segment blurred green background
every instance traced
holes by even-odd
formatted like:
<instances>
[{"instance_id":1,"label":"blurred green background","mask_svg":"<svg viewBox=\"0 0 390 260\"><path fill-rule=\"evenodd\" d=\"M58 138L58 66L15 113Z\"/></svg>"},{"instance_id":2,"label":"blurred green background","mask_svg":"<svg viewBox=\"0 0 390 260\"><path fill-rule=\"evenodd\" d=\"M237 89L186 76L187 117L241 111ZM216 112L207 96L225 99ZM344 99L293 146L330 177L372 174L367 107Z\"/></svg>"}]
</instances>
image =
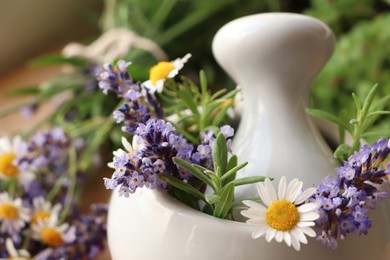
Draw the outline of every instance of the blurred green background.
<instances>
[{"instance_id":1,"label":"blurred green background","mask_svg":"<svg viewBox=\"0 0 390 260\"><path fill-rule=\"evenodd\" d=\"M202 69L206 71L209 82L217 88L226 87L230 88L234 86L214 61L211 51L211 42L217 30L227 22L242 16L264 12L291 12L307 14L323 21L334 31L337 41L336 50L331 59L322 71L313 84L310 105L337 114L344 108L351 114L354 106L351 96L352 91L363 99L374 84L379 83L380 87L378 96L390 95L390 0L345 0L341 1L331 0L281 0L277 1L265 0L210 0L171 0L155 1L133 0L106 0L105 5L105 10L100 22L102 31L115 27L126 27L145 37L149 38L161 45L171 59L182 56L189 52L193 54L187 74L192 74L196 77L198 70ZM378 128L390 128L389 120L379 120Z\"/></svg>"},{"instance_id":2,"label":"blurred green background","mask_svg":"<svg viewBox=\"0 0 390 260\"><path fill-rule=\"evenodd\" d=\"M116 0L82 1L73 0L55 4L50 0L36 0L26 14L22 13L23 20L12 14L19 10L24 0L16 0L12 2L0 2L1 21L0 26L0 45L5 48L0 49L0 72L4 73L22 59L20 55L28 51L32 57L53 49L49 44L58 50L60 42L78 41L88 44L105 32L116 27L127 28L141 36L152 40L162 47L171 60L189 53L193 55L183 74L188 76L196 82L201 69L205 70L210 87L214 89L226 88L232 89L235 85L219 67L212 56L211 47L212 40L218 29L231 20L247 15L265 12L290 12L306 14L322 20L334 31L337 41L335 53L313 83L309 106L337 114L344 110L348 119L354 115L354 103L350 94L354 91L362 100L374 84L379 83L378 99L390 94L390 0L220 0ZM157 62L148 52L133 48L125 58L133 61L131 72L136 80L145 80L148 76L149 68ZM97 116L109 116L115 103L110 101L103 102L99 89L98 94L93 96L99 101L93 102L83 110L88 110L85 116L80 116L80 120L92 117L94 111L100 111ZM62 81L63 89L67 89L66 84L80 85L74 91L76 97L85 92L85 83L88 79L77 80L77 73L83 73L84 67L80 67L78 72L66 78L67 82ZM390 129L390 121L382 115L373 130L382 129ZM51 84L60 89L58 81ZM84 104L76 98L74 104Z\"/></svg>"}]
</instances>

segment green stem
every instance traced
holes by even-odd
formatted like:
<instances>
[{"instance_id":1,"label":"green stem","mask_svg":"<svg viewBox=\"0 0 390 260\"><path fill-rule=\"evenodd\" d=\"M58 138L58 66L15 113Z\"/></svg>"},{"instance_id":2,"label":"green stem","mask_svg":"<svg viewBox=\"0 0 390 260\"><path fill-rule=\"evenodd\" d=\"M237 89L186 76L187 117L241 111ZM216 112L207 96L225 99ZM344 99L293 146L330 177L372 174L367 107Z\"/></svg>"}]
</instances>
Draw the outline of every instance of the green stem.
<instances>
[{"instance_id":1,"label":"green stem","mask_svg":"<svg viewBox=\"0 0 390 260\"><path fill-rule=\"evenodd\" d=\"M64 208L61 214L60 223L61 223L65 220L69 213L70 209L72 205L72 202L74 195L76 187L77 173L77 166L76 149L72 144L69 150L69 170L68 168L69 174L70 182L67 193L65 198L64 207Z\"/></svg>"}]
</instances>

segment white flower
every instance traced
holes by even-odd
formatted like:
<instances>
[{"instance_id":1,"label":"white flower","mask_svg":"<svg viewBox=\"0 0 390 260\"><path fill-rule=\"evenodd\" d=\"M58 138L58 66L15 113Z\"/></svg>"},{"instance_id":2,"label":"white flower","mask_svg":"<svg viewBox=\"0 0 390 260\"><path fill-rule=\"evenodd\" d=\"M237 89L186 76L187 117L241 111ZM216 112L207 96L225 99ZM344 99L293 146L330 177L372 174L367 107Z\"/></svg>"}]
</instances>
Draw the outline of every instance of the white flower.
<instances>
[{"instance_id":1,"label":"white flower","mask_svg":"<svg viewBox=\"0 0 390 260\"><path fill-rule=\"evenodd\" d=\"M310 227L315 225L314 221L319 217L318 211L319 205L315 203L305 203L305 201L315 193L316 188L309 188L301 192L303 183L297 179L293 179L287 186L285 176L283 176L279 183L278 193L276 193L271 181L267 178L264 183L259 183L258 188L259 195L265 206L248 200L242 202L250 208L241 212L242 215L248 218L247 223L257 225L251 236L255 239L265 235L265 238L269 243L274 237L277 242L285 241L288 246L293 246L298 252L300 249L300 243L307 243L306 235L314 238L317 233Z\"/></svg>"},{"instance_id":2,"label":"white flower","mask_svg":"<svg viewBox=\"0 0 390 260\"><path fill-rule=\"evenodd\" d=\"M35 197L33 200L33 211L31 221L32 223L36 224L41 220L45 220L49 219L52 215L58 216L61 210L61 205L58 203L53 206L52 206L51 202L47 201L42 197Z\"/></svg>"},{"instance_id":3,"label":"white flower","mask_svg":"<svg viewBox=\"0 0 390 260\"><path fill-rule=\"evenodd\" d=\"M134 135L133 137L132 144L124 137L121 138L122 144L126 151L122 150L124 149L119 149L113 152L114 158L115 161L115 157L119 157L122 155L120 154L126 153L130 155L134 153L134 151L138 151L144 149L145 146L141 137L137 135ZM107 163L108 167L115 169L114 162Z\"/></svg>"},{"instance_id":4,"label":"white flower","mask_svg":"<svg viewBox=\"0 0 390 260\"><path fill-rule=\"evenodd\" d=\"M179 58L173 61L169 62L165 61L161 62L154 66L150 69L150 73L149 80L144 82L144 86L148 89L150 93L154 94L156 92L161 93L163 89L164 84L167 79L175 77L185 64L191 56L191 54L186 54L183 58Z\"/></svg>"},{"instance_id":5,"label":"white flower","mask_svg":"<svg viewBox=\"0 0 390 260\"><path fill-rule=\"evenodd\" d=\"M13 241L9 238L7 238L5 242L5 246L8 254L10 256L7 258L0 258L0 260L27 260L31 259L30 255L28 251L23 249L16 250L15 245L14 247Z\"/></svg>"},{"instance_id":6,"label":"white flower","mask_svg":"<svg viewBox=\"0 0 390 260\"><path fill-rule=\"evenodd\" d=\"M15 136L12 140L5 136L0 137L0 179L17 179L21 185L26 186L34 179L34 174L28 171L21 171L17 165L15 164L15 160L19 152L19 150L24 144L20 136Z\"/></svg>"},{"instance_id":7,"label":"white flower","mask_svg":"<svg viewBox=\"0 0 390 260\"><path fill-rule=\"evenodd\" d=\"M44 244L51 246L57 246L73 242L76 238L76 230L75 226L69 226L69 224L65 223L58 225L58 215L52 215L47 219L40 219L37 224L33 223L31 225L31 231L32 238L40 241Z\"/></svg>"},{"instance_id":8,"label":"white flower","mask_svg":"<svg viewBox=\"0 0 390 260\"><path fill-rule=\"evenodd\" d=\"M7 192L0 193L0 232L6 232L9 234L15 234L19 232L25 225L30 219L30 209L22 206L22 200L19 198L12 200Z\"/></svg>"}]
</instances>

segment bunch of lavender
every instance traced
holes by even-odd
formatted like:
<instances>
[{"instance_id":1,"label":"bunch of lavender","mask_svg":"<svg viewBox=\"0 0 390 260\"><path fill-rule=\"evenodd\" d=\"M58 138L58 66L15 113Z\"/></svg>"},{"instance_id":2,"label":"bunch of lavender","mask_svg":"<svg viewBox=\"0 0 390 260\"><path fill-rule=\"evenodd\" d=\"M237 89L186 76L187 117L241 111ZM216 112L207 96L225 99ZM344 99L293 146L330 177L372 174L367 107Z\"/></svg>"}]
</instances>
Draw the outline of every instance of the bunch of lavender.
<instances>
[{"instance_id":1,"label":"bunch of lavender","mask_svg":"<svg viewBox=\"0 0 390 260\"><path fill-rule=\"evenodd\" d=\"M385 176L390 174L390 162L386 167L385 163L390 151L390 139L381 139L370 146L365 145L357 152L350 156L343 166L337 169L338 178L332 177L327 177L322 184L317 186L317 193L313 196L312 200L320 204L320 217L315 223L322 229L322 233L318 236L318 240L333 248L337 248L337 238L344 239L348 233L367 234L368 230L372 224L371 220L368 215L368 211L376 206L377 202L387 197L387 193L384 189L383 183L387 182Z\"/></svg>"},{"instance_id":2,"label":"bunch of lavender","mask_svg":"<svg viewBox=\"0 0 390 260\"><path fill-rule=\"evenodd\" d=\"M74 143L66 133L60 128L57 127L47 131L39 132L26 142L19 137L11 139L4 137L0 137L0 241L0 257L15 258L19 257L39 259L57 259L61 256L70 259L91 259L104 249L103 242L105 238L105 226L106 210L105 206L98 206L91 215L83 215L78 213L77 203L78 197L77 185L80 185L82 179L77 176L83 173L78 170L77 161L77 150Z\"/></svg>"},{"instance_id":3,"label":"bunch of lavender","mask_svg":"<svg viewBox=\"0 0 390 260\"><path fill-rule=\"evenodd\" d=\"M234 97L235 91L222 97L223 91L212 96L208 93L206 79L201 72L201 91L198 90L192 82L185 78L178 82L173 79L190 56L189 54L184 57L171 62L161 62L150 69L150 79L146 82L134 84L127 69L129 62L119 61L116 66L105 64L97 77L100 86L106 94L109 90L115 92L119 98L124 98L124 103L112 114L118 123L124 123L122 130L132 136L132 146L123 136L122 141L125 150L120 149L114 152L113 162L109 163L109 167L113 168L114 172L111 178L104 178L104 183L107 189L119 189L119 194L127 197L141 187L167 189L178 199L199 210L198 200L202 200L208 204L204 211L221 218L230 218L229 212L233 203L234 186L263 181L263 177L233 182L236 171L247 164L237 166L237 159L234 155L228 162L227 157L234 131L233 127L226 125L218 128L230 106L224 102L232 103L228 99ZM211 186L215 194L204 196L205 185ZM185 117L180 113L172 114L173 110L189 108ZM168 104L166 113L161 109L162 104ZM163 120L164 113L169 115ZM188 122L182 118L190 118ZM220 131L219 138L215 138ZM195 124L197 129L193 132ZM219 111L214 115L214 110Z\"/></svg>"}]
</instances>

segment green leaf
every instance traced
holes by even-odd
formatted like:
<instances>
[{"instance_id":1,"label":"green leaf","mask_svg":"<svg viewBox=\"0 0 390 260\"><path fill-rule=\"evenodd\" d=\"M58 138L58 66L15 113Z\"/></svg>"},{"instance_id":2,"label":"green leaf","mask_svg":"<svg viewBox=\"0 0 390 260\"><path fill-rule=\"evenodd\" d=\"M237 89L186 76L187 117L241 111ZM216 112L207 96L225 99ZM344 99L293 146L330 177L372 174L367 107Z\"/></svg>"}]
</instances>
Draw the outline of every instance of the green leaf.
<instances>
[{"instance_id":1,"label":"green leaf","mask_svg":"<svg viewBox=\"0 0 390 260\"><path fill-rule=\"evenodd\" d=\"M213 213L213 216L225 219L231 208L234 198L234 184L232 183L228 183L223 189L221 194L219 203L215 204L215 209Z\"/></svg>"},{"instance_id":2,"label":"green leaf","mask_svg":"<svg viewBox=\"0 0 390 260\"><path fill-rule=\"evenodd\" d=\"M213 101L218 98L222 95L226 93L227 90L224 88L222 89L221 89L214 93L210 98L211 101Z\"/></svg>"},{"instance_id":3,"label":"green leaf","mask_svg":"<svg viewBox=\"0 0 390 260\"><path fill-rule=\"evenodd\" d=\"M76 66L84 66L87 62L87 61L82 59L76 58L68 58L63 56L55 55L50 55L41 57L35 59L30 62L31 66L35 67L40 66L46 65L61 64L68 64Z\"/></svg>"},{"instance_id":4,"label":"green leaf","mask_svg":"<svg viewBox=\"0 0 390 260\"><path fill-rule=\"evenodd\" d=\"M221 199L220 196L213 194L206 194L205 197L206 201L211 205L215 204L221 201L219 200Z\"/></svg>"},{"instance_id":5,"label":"green leaf","mask_svg":"<svg viewBox=\"0 0 390 260\"><path fill-rule=\"evenodd\" d=\"M367 113L371 105L376 93L378 89L378 84L375 84L371 89L368 94L363 104L362 111L362 117L364 117Z\"/></svg>"},{"instance_id":6,"label":"green leaf","mask_svg":"<svg viewBox=\"0 0 390 260\"><path fill-rule=\"evenodd\" d=\"M236 155L234 155L229 159L227 167L227 172L228 172L232 169L237 166L238 162L238 159ZM223 177L225 181L222 181L223 185L224 185L232 181L236 178L236 173L229 175L231 176ZM223 175L226 176L226 175L227 174Z\"/></svg>"},{"instance_id":7,"label":"green leaf","mask_svg":"<svg viewBox=\"0 0 390 260\"><path fill-rule=\"evenodd\" d=\"M193 94L187 89L181 89L179 92L179 97L184 101L187 106L191 111L194 117L199 118L200 118L200 115L198 110L197 103L195 102Z\"/></svg>"},{"instance_id":8,"label":"green leaf","mask_svg":"<svg viewBox=\"0 0 390 260\"><path fill-rule=\"evenodd\" d=\"M176 132L182 135L193 144L198 144L199 142L198 140L189 133L182 128L178 125L172 122L170 122L175 128Z\"/></svg>"},{"instance_id":9,"label":"green leaf","mask_svg":"<svg viewBox=\"0 0 390 260\"><path fill-rule=\"evenodd\" d=\"M341 126L349 132L352 133L352 129L350 125L349 125L345 122L336 116L328 112L317 109L316 109L309 108L305 110L312 116L319 117L330 121L335 123L340 126Z\"/></svg>"},{"instance_id":10,"label":"green leaf","mask_svg":"<svg viewBox=\"0 0 390 260\"><path fill-rule=\"evenodd\" d=\"M212 123L212 125L214 125L219 126L225 117L227 113L227 111L233 104L233 100L230 100L224 107L217 112L217 114L214 119Z\"/></svg>"},{"instance_id":11,"label":"green leaf","mask_svg":"<svg viewBox=\"0 0 390 260\"><path fill-rule=\"evenodd\" d=\"M221 175L222 175L226 172L227 162L227 156L228 152L226 142L224 135L220 132L217 136L217 137L212 147L212 157L214 165L214 169L218 169L219 167L220 171Z\"/></svg>"},{"instance_id":12,"label":"green leaf","mask_svg":"<svg viewBox=\"0 0 390 260\"><path fill-rule=\"evenodd\" d=\"M8 92L7 93L8 96L12 97L16 96L29 95L36 95L40 93L40 91L39 87L33 86L30 87L20 88L12 90Z\"/></svg>"},{"instance_id":13,"label":"green leaf","mask_svg":"<svg viewBox=\"0 0 390 260\"><path fill-rule=\"evenodd\" d=\"M348 158L348 157L351 152L352 147L346 144L342 144L338 146L334 153L334 157L343 161Z\"/></svg>"},{"instance_id":14,"label":"green leaf","mask_svg":"<svg viewBox=\"0 0 390 260\"><path fill-rule=\"evenodd\" d=\"M238 179L233 180L235 181L229 182L234 184L234 186L238 186L242 185L251 184L259 182L263 182L267 177L261 176L252 176L250 177L246 177ZM271 177L270 179L272 179Z\"/></svg>"},{"instance_id":15,"label":"green leaf","mask_svg":"<svg viewBox=\"0 0 390 260\"><path fill-rule=\"evenodd\" d=\"M200 76L200 83L202 96L202 100L205 101L207 100L208 94L207 90L208 88L207 83L207 79L204 71L202 69L200 72L199 78Z\"/></svg>"},{"instance_id":16,"label":"green leaf","mask_svg":"<svg viewBox=\"0 0 390 260\"><path fill-rule=\"evenodd\" d=\"M239 165L233 168L228 171L221 177L221 181L223 182L224 181L233 175L235 175L237 171L238 171L243 168L249 163L247 162L244 163Z\"/></svg>"},{"instance_id":17,"label":"green leaf","mask_svg":"<svg viewBox=\"0 0 390 260\"><path fill-rule=\"evenodd\" d=\"M174 187L179 189L196 197L197 198L206 202L204 194L200 192L200 191L188 184L170 175L166 174L159 174L158 177L159 178L166 181L171 185Z\"/></svg>"},{"instance_id":18,"label":"green leaf","mask_svg":"<svg viewBox=\"0 0 390 260\"><path fill-rule=\"evenodd\" d=\"M191 164L179 158L175 157L174 156L173 160L176 164L185 169L189 171L200 180L211 187L215 192L216 190L216 188L213 182L201 171L193 166L193 164Z\"/></svg>"},{"instance_id":19,"label":"green leaf","mask_svg":"<svg viewBox=\"0 0 390 260\"><path fill-rule=\"evenodd\" d=\"M371 112L366 115L366 117L381 115L386 115L390 114L390 111L373 111L375 112Z\"/></svg>"},{"instance_id":20,"label":"green leaf","mask_svg":"<svg viewBox=\"0 0 390 260\"><path fill-rule=\"evenodd\" d=\"M352 93L352 96L355 103L356 108L356 112L357 110L359 114L361 110L361 104L359 99L355 93Z\"/></svg>"},{"instance_id":21,"label":"green leaf","mask_svg":"<svg viewBox=\"0 0 390 260\"><path fill-rule=\"evenodd\" d=\"M361 135L365 138L370 137L382 138L386 138L390 137L390 129L381 129L383 130L372 131L363 133L363 135Z\"/></svg>"}]
</instances>

